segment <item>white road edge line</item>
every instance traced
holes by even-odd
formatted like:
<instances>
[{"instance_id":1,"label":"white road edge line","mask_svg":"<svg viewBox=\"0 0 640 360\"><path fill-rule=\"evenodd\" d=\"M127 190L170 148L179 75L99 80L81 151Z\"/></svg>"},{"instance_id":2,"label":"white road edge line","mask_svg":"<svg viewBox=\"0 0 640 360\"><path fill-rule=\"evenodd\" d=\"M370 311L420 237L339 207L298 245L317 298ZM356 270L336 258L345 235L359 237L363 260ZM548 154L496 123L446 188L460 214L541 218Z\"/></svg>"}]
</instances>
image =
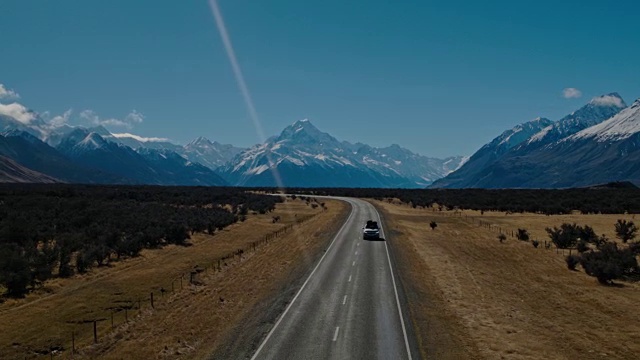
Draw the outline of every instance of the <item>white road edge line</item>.
<instances>
[{"instance_id":1,"label":"white road edge line","mask_svg":"<svg viewBox=\"0 0 640 360\"><path fill-rule=\"evenodd\" d=\"M342 305L345 305L346 304L347 296L346 294L343 299Z\"/></svg>"},{"instance_id":2,"label":"white road edge line","mask_svg":"<svg viewBox=\"0 0 640 360\"><path fill-rule=\"evenodd\" d=\"M332 341L335 342L337 340L339 329L339 325L338 328L337 326L334 334L333 339Z\"/></svg>"},{"instance_id":3,"label":"white road edge line","mask_svg":"<svg viewBox=\"0 0 640 360\"><path fill-rule=\"evenodd\" d=\"M403 332L406 349L409 360L412 360L412 356L411 353L404 321L400 304L399 297L396 284L389 252L387 243L385 240L385 248L387 255L392 282L394 289L397 306L401 324ZM380 220L380 215L375 206L369 203L369 205L373 208L377 215ZM386 236L384 234L384 229L380 229L384 239L386 240Z\"/></svg>"},{"instance_id":4,"label":"white road edge line","mask_svg":"<svg viewBox=\"0 0 640 360\"><path fill-rule=\"evenodd\" d=\"M256 360L260 352L264 347L276 329L288 312L308 283L324 259L335 242L340 236L344 231L346 227L349 223L355 212L355 204L343 198L341 199L346 201L352 206L351 212L349 216L330 244L326 251L320 259L317 264L294 297L285 310L261 344L254 354L251 358L251 360ZM336 337L338 330L336 330Z\"/></svg>"}]
</instances>

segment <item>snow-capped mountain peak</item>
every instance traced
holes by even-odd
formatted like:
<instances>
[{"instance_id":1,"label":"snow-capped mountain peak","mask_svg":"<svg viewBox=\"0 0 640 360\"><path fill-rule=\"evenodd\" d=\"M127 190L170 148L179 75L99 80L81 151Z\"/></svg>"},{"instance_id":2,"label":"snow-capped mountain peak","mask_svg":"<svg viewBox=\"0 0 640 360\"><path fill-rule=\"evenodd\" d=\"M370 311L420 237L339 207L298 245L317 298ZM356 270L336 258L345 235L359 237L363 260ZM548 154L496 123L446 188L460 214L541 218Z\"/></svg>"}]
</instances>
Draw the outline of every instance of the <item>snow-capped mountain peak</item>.
<instances>
[{"instance_id":1,"label":"snow-capped mountain peak","mask_svg":"<svg viewBox=\"0 0 640 360\"><path fill-rule=\"evenodd\" d=\"M102 138L99 134L95 132L91 132L81 141L75 146L86 150L93 149L97 149L103 147L107 145L107 141Z\"/></svg>"},{"instance_id":2,"label":"snow-capped mountain peak","mask_svg":"<svg viewBox=\"0 0 640 360\"><path fill-rule=\"evenodd\" d=\"M609 141L613 140L618 141L628 138L635 134L640 132L640 98L629 107L623 110L610 119L596 125L583 130L566 139L568 141L589 138L594 138L599 142Z\"/></svg>"},{"instance_id":3,"label":"snow-capped mountain peak","mask_svg":"<svg viewBox=\"0 0 640 360\"><path fill-rule=\"evenodd\" d=\"M501 152L514 147L525 141L542 129L554 123L546 118L538 117L530 121L517 125L511 129L504 131L501 135L485 146L487 148L499 148Z\"/></svg>"},{"instance_id":4,"label":"snow-capped mountain peak","mask_svg":"<svg viewBox=\"0 0 640 360\"><path fill-rule=\"evenodd\" d=\"M627 106L619 94L614 92L609 94L599 96L592 99L589 103L542 130L538 133L532 136L527 142L527 144L532 144L536 143L540 145L551 143L576 133L591 126L598 124L612 117Z\"/></svg>"},{"instance_id":5,"label":"snow-capped mountain peak","mask_svg":"<svg viewBox=\"0 0 640 360\"><path fill-rule=\"evenodd\" d=\"M292 125L285 128L275 142L285 141L308 145L321 143L326 146L329 143L339 143L336 139L330 135L321 131L317 128L307 119L295 121Z\"/></svg>"},{"instance_id":6,"label":"snow-capped mountain peak","mask_svg":"<svg viewBox=\"0 0 640 360\"><path fill-rule=\"evenodd\" d=\"M201 136L199 136L199 137L193 140L186 145L187 146L191 147L204 146L212 146L213 144L210 140L205 137Z\"/></svg>"},{"instance_id":7,"label":"snow-capped mountain peak","mask_svg":"<svg viewBox=\"0 0 640 360\"><path fill-rule=\"evenodd\" d=\"M295 122L284 129L280 135L241 153L230 163L220 170L230 182L245 186L251 185L268 186L278 185L273 174L279 172L279 177L285 186L403 187L418 187L425 186L458 167L461 157L450 158L442 160L418 155L395 144L385 148L375 148L365 144L340 141L315 127L307 118Z\"/></svg>"}]
</instances>

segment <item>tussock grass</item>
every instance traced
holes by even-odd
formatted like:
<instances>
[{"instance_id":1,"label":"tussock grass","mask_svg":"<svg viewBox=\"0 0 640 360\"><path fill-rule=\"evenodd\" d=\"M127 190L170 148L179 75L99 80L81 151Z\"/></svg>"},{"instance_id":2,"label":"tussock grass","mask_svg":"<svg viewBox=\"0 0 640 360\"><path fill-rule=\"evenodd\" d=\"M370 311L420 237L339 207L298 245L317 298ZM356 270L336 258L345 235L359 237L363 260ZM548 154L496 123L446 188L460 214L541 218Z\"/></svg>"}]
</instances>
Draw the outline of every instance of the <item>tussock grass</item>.
<instances>
[{"instance_id":1,"label":"tussock grass","mask_svg":"<svg viewBox=\"0 0 640 360\"><path fill-rule=\"evenodd\" d=\"M456 216L451 212L433 212L429 209L413 209L408 206L373 201L384 213L394 250L398 254L400 273L410 298L409 305L415 327L426 355L446 359L467 358L490 359L635 359L640 353L640 344L637 340L640 324L637 320L637 306L640 302L640 284L625 282L616 287L600 285L596 279L586 275L579 266L576 271L568 271L565 258L569 251L556 253L555 249L536 248L509 235L503 244L496 241L497 227L507 230L528 229L532 240L549 240L544 228L556 226L566 222L592 226L598 235L604 234L615 240L614 225L618 219L633 220L633 215L585 215L577 214L550 216L531 214L513 214L465 211ZM469 218L481 219L494 225L492 229L480 227ZM429 227L430 221L437 221L439 227L433 232Z\"/></svg>"}]
</instances>

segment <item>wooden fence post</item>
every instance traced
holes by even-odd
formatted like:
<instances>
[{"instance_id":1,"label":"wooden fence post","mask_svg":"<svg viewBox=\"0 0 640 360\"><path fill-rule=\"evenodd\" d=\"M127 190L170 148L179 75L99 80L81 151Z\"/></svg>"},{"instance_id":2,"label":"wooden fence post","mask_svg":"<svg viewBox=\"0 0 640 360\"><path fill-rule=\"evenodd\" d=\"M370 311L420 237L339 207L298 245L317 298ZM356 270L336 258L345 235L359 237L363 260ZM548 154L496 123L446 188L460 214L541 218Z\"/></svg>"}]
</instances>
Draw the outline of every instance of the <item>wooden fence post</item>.
<instances>
[{"instance_id":1,"label":"wooden fence post","mask_svg":"<svg viewBox=\"0 0 640 360\"><path fill-rule=\"evenodd\" d=\"M97 322L95 319L93 322L94 341L94 343L96 343L98 342L97 331Z\"/></svg>"},{"instance_id":2,"label":"wooden fence post","mask_svg":"<svg viewBox=\"0 0 640 360\"><path fill-rule=\"evenodd\" d=\"M150 295L150 304L153 309L154 307L154 301L153 292L151 292Z\"/></svg>"},{"instance_id":3,"label":"wooden fence post","mask_svg":"<svg viewBox=\"0 0 640 360\"><path fill-rule=\"evenodd\" d=\"M114 313L112 309L111 311L111 327L113 330L114 326Z\"/></svg>"},{"instance_id":4,"label":"wooden fence post","mask_svg":"<svg viewBox=\"0 0 640 360\"><path fill-rule=\"evenodd\" d=\"M71 351L72 357L75 352L75 331L76 330L72 331L72 347Z\"/></svg>"}]
</instances>

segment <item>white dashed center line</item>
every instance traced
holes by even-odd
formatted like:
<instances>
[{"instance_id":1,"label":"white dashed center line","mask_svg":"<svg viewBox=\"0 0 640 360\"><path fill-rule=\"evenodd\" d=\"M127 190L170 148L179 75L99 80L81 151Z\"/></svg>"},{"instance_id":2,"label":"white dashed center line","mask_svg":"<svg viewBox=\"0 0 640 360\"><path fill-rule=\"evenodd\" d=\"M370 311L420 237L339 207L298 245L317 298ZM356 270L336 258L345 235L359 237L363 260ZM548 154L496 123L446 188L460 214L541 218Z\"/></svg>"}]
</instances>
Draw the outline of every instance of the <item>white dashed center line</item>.
<instances>
[{"instance_id":1,"label":"white dashed center line","mask_svg":"<svg viewBox=\"0 0 640 360\"><path fill-rule=\"evenodd\" d=\"M342 304L345 305L346 304L347 296L346 294L343 299L343 300Z\"/></svg>"},{"instance_id":2,"label":"white dashed center line","mask_svg":"<svg viewBox=\"0 0 640 360\"><path fill-rule=\"evenodd\" d=\"M349 282L351 282L352 277L350 274L348 281Z\"/></svg>"},{"instance_id":3,"label":"white dashed center line","mask_svg":"<svg viewBox=\"0 0 640 360\"><path fill-rule=\"evenodd\" d=\"M339 326L338 328L337 326L333 337L333 338L334 343L337 339L338 334L339 330Z\"/></svg>"},{"instance_id":4,"label":"white dashed center line","mask_svg":"<svg viewBox=\"0 0 640 360\"><path fill-rule=\"evenodd\" d=\"M352 266L355 266L356 261L353 261Z\"/></svg>"}]
</instances>

